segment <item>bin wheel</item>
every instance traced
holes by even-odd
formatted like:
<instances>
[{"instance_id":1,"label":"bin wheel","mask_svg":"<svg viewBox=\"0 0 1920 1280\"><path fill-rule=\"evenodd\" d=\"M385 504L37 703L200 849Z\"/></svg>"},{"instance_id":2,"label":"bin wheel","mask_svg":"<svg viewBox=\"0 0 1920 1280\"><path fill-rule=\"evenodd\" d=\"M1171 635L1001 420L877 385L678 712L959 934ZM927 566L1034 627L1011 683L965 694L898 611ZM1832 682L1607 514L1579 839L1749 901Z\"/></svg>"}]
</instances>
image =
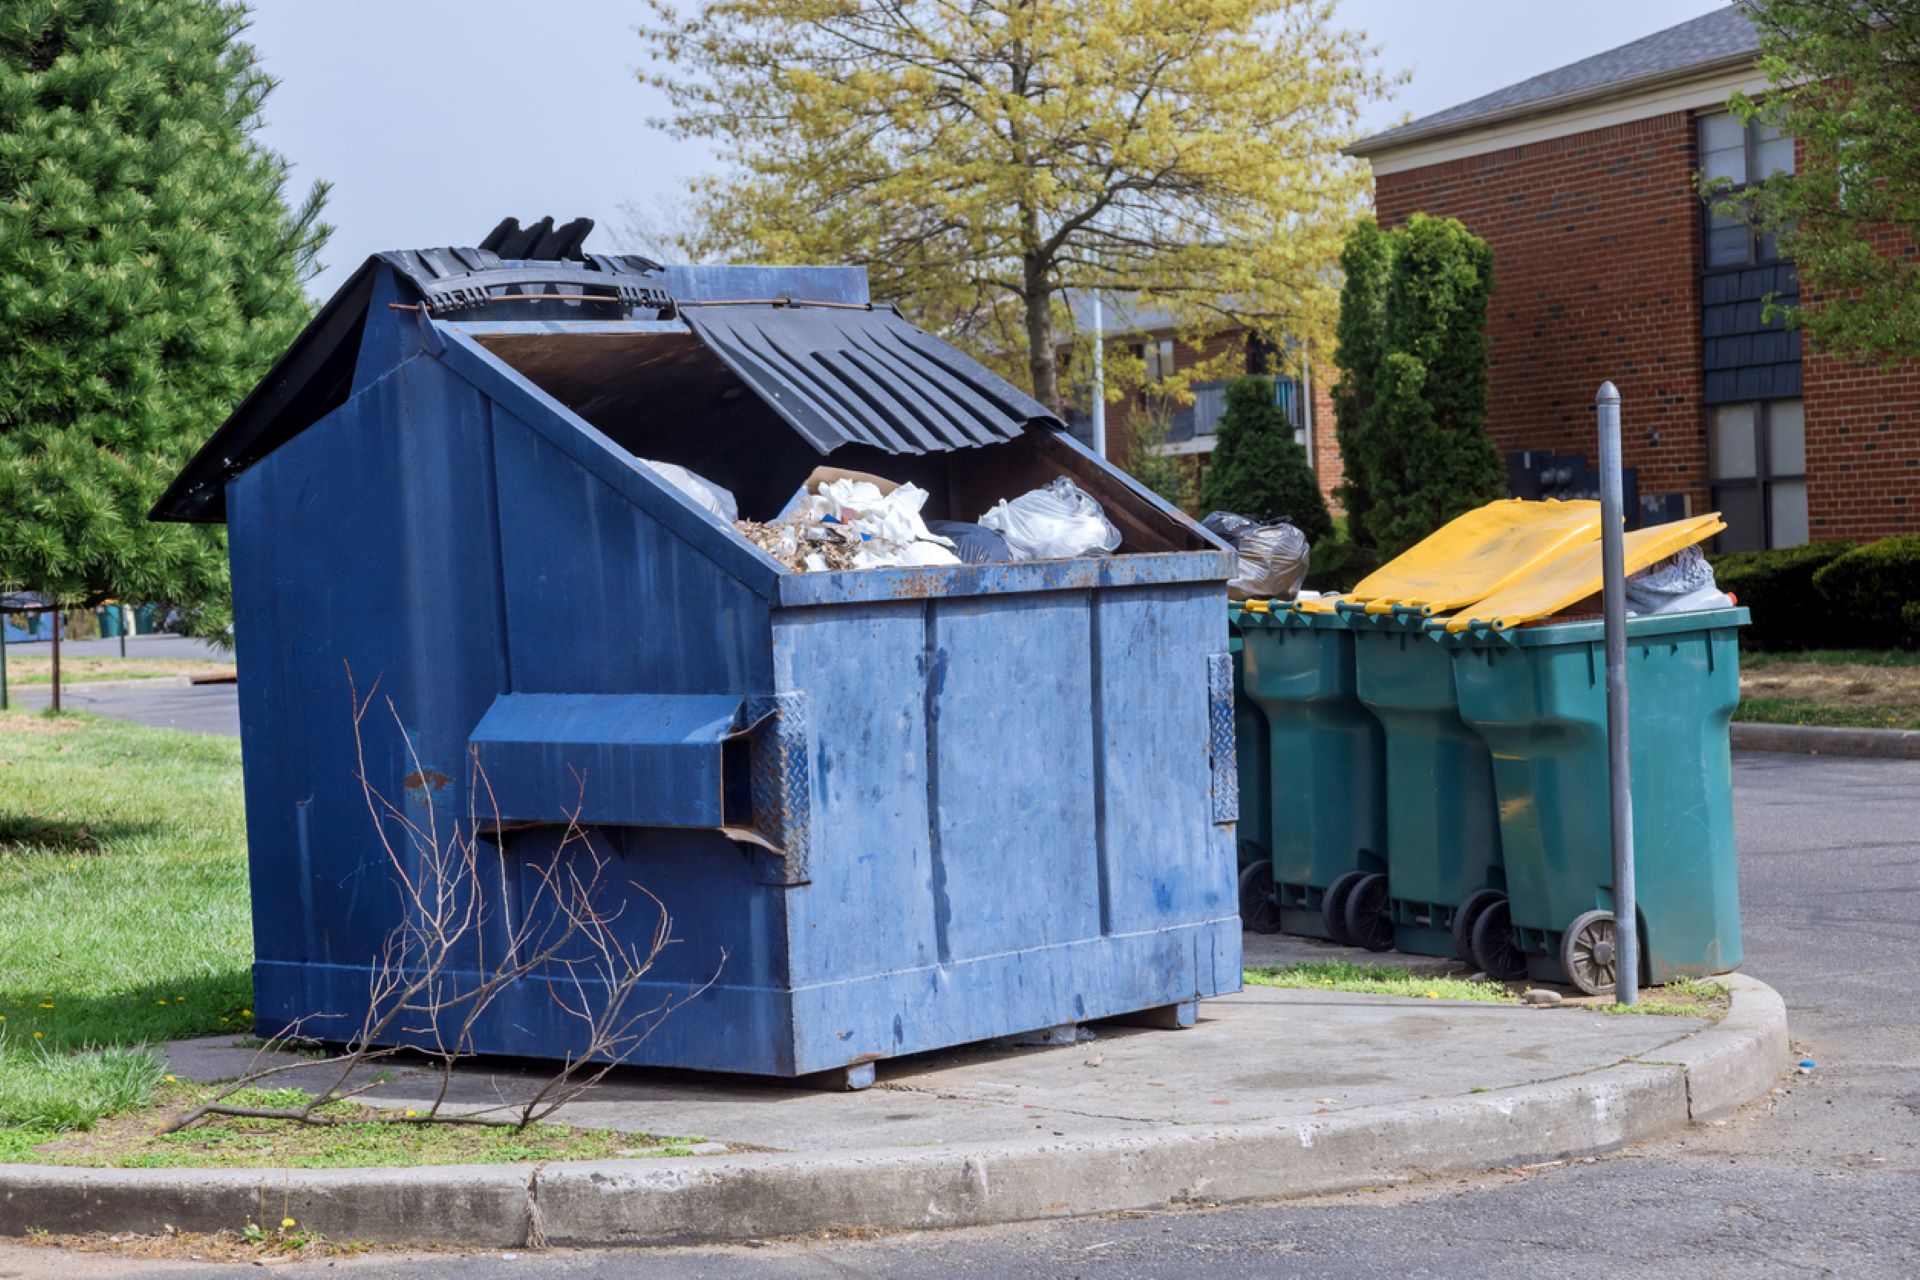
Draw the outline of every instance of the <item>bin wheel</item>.
<instances>
[{"instance_id":1,"label":"bin wheel","mask_svg":"<svg viewBox=\"0 0 1920 1280\"><path fill-rule=\"evenodd\" d=\"M1489 977L1503 981L1520 978L1526 974L1526 959L1524 953L1513 943L1510 905L1504 897L1481 910L1472 928L1471 949L1475 962Z\"/></svg>"},{"instance_id":2,"label":"bin wheel","mask_svg":"<svg viewBox=\"0 0 1920 1280\"><path fill-rule=\"evenodd\" d=\"M1471 893L1456 910L1452 922L1452 938L1456 952L1462 962L1472 965L1478 963L1473 953L1472 942L1472 930L1480 915L1491 905L1505 900L1505 895L1498 890L1487 888L1482 888Z\"/></svg>"},{"instance_id":3,"label":"bin wheel","mask_svg":"<svg viewBox=\"0 0 1920 1280\"><path fill-rule=\"evenodd\" d=\"M1271 863L1266 861L1249 862L1239 873L1239 910L1245 930L1260 934L1272 934L1280 931L1280 908L1275 897Z\"/></svg>"},{"instance_id":4,"label":"bin wheel","mask_svg":"<svg viewBox=\"0 0 1920 1280\"><path fill-rule=\"evenodd\" d=\"M1366 874L1346 895L1343 913L1343 922L1351 944L1376 952L1388 950L1393 944L1394 930L1389 910L1387 875L1378 873Z\"/></svg>"},{"instance_id":5,"label":"bin wheel","mask_svg":"<svg viewBox=\"0 0 1920 1280\"><path fill-rule=\"evenodd\" d=\"M1614 991L1617 977L1616 919L1611 912L1596 910L1579 915L1568 927L1562 939L1560 950L1561 965L1572 984L1588 995L1604 995Z\"/></svg>"},{"instance_id":6,"label":"bin wheel","mask_svg":"<svg viewBox=\"0 0 1920 1280\"><path fill-rule=\"evenodd\" d=\"M1357 870L1347 872L1336 878L1324 893L1322 904L1322 922L1330 940L1343 945L1356 945L1347 931L1345 912L1347 898L1354 888L1368 874Z\"/></svg>"}]
</instances>

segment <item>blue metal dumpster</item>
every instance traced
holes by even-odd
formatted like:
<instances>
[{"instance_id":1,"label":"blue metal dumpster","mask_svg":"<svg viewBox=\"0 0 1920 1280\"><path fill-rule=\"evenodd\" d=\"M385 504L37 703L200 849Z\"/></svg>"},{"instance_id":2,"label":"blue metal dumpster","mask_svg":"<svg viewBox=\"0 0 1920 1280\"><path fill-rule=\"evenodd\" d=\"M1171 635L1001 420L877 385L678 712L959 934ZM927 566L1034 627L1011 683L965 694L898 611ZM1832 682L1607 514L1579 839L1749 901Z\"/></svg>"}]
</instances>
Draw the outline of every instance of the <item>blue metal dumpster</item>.
<instances>
[{"instance_id":1,"label":"blue metal dumpster","mask_svg":"<svg viewBox=\"0 0 1920 1280\"><path fill-rule=\"evenodd\" d=\"M1195 999L1239 989L1232 680L1221 600L1231 552L1074 441L1044 408L962 354L868 301L863 270L659 266L640 258L510 256L484 248L382 253L351 278L162 498L154 518L227 522L230 534L256 952L254 1009L261 1032L360 1025L377 956L406 913L395 875L413 857L390 815L377 825L354 777L355 725L347 680L392 702L360 725L368 783L414 826L472 820L485 918L471 964L536 900L576 821L618 873L622 927L644 942L665 904L678 942L655 960L640 995L661 1011L623 1062L868 1083L875 1059L1146 1010L1168 1025L1191 1022ZM1081 560L793 573L638 460L678 463L733 489L744 517L769 520L822 460L927 488L926 516L973 519L993 503L1065 474L1098 498L1125 539L1118 554ZM495 999L469 1037L478 1052L557 1057L584 1050L580 1022L536 982ZM393 1028L393 1041L425 1041L435 1030Z\"/></svg>"}]
</instances>

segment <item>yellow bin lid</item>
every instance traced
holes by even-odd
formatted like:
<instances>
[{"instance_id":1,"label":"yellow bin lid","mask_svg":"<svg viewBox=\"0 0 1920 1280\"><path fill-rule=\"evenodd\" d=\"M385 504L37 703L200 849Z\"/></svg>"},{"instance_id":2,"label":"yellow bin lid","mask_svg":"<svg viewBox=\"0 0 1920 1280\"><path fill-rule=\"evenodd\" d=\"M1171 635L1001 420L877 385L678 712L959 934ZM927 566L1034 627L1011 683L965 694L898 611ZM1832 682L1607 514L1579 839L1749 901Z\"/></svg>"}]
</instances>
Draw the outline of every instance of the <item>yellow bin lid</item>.
<instances>
[{"instance_id":1,"label":"yellow bin lid","mask_svg":"<svg viewBox=\"0 0 1920 1280\"><path fill-rule=\"evenodd\" d=\"M1589 500L1566 501L1499 500L1459 516L1357 584L1345 599L1366 603L1368 612L1388 612L1396 605L1425 606L1428 613L1448 612L1475 603L1527 576L1572 547L1592 542L1597 548L1600 531L1600 503Z\"/></svg>"},{"instance_id":2,"label":"yellow bin lid","mask_svg":"<svg viewBox=\"0 0 1920 1280\"><path fill-rule=\"evenodd\" d=\"M1475 602L1471 608L1446 621L1448 632L1462 632L1475 622L1503 629L1550 616L1602 590L1601 545L1597 540L1568 549L1548 563L1501 590ZM1717 533L1726 527L1717 512L1629 532L1624 537L1624 572L1631 574Z\"/></svg>"}]
</instances>

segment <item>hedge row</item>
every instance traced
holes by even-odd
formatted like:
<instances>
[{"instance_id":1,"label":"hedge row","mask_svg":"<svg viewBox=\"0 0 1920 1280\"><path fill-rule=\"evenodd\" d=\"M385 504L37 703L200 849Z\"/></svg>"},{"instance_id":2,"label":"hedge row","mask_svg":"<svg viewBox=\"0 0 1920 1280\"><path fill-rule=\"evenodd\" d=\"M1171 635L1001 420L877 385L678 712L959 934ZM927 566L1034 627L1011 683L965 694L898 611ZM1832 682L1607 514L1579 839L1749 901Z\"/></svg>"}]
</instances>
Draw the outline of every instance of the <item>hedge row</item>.
<instances>
[{"instance_id":1,"label":"hedge row","mask_svg":"<svg viewBox=\"0 0 1920 1280\"><path fill-rule=\"evenodd\" d=\"M1906 535L1865 544L1817 543L1769 551L1735 553L1713 558L1717 584L1751 610L1752 626L1743 634L1743 644L1767 650L1852 647L1885 648L1912 646L1920 636L1920 535Z\"/></svg>"}]
</instances>

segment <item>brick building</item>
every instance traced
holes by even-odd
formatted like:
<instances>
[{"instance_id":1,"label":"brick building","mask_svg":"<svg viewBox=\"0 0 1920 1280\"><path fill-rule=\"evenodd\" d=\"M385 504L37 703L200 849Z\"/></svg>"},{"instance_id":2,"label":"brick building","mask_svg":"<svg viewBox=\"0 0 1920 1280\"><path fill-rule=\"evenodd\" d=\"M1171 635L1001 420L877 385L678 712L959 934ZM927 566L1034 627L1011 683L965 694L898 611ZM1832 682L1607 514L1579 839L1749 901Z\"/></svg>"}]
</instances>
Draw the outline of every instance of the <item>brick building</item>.
<instances>
[{"instance_id":1,"label":"brick building","mask_svg":"<svg viewBox=\"0 0 1920 1280\"><path fill-rule=\"evenodd\" d=\"M1373 166L1378 218L1390 226L1418 212L1456 217L1489 243L1495 255L1495 286L1489 313L1489 427L1499 449L1595 454L1591 406L1598 384L1610 378L1623 393L1623 460L1638 471L1640 495L1678 494L1690 510L1721 509L1729 522L1721 550L1913 533L1920 496L1920 369L1867 367L1804 348L1799 334L1761 321L1767 295L1797 298L1794 270L1770 239L1710 213L1696 192L1696 173L1749 182L1796 164L1794 143L1756 123L1744 126L1724 109L1731 92L1763 93L1756 34L1742 9L1730 7L1372 137L1348 148Z\"/></svg>"},{"instance_id":2,"label":"brick building","mask_svg":"<svg viewBox=\"0 0 1920 1280\"><path fill-rule=\"evenodd\" d=\"M1193 402L1173 409L1161 451L1189 460L1202 477L1215 444L1215 431L1224 410L1225 379L1255 372L1275 378L1276 399L1306 451L1332 510L1339 511L1332 494L1342 479L1330 391L1333 369L1319 354L1311 352L1300 377L1287 372L1295 362L1282 360L1243 329L1225 328L1196 343L1178 336L1171 316L1110 295L1099 309L1099 327L1109 360L1123 353L1143 362L1150 385L1106 402L1106 455L1124 466L1129 462L1137 427L1154 412L1151 379L1205 365L1220 375L1192 383ZM1070 430L1085 443L1092 443L1090 369L1076 367L1068 350L1062 350L1063 380L1067 390ZM1092 333L1095 321L1090 298L1076 294L1069 298L1080 333Z\"/></svg>"}]
</instances>

